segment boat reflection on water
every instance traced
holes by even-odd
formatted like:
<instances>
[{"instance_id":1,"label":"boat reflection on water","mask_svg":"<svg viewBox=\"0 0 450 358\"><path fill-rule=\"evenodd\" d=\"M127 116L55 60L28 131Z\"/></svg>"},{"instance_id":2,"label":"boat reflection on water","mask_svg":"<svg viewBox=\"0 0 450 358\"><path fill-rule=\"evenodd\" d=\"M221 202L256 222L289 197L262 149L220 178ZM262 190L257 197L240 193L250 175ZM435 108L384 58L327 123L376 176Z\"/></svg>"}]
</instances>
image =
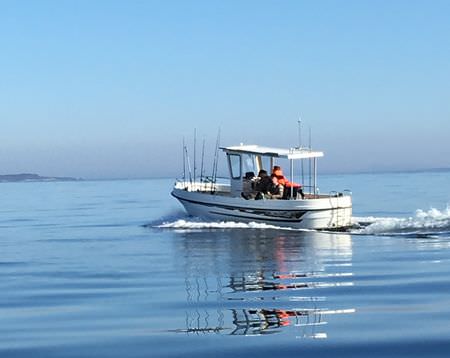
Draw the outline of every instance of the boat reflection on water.
<instances>
[{"instance_id":1,"label":"boat reflection on water","mask_svg":"<svg viewBox=\"0 0 450 358\"><path fill-rule=\"evenodd\" d=\"M186 307L185 327L175 331L196 334L210 333L238 335L261 335L291 330L297 338L328 338L325 329L328 315L350 313L355 312L354 308L333 306L332 296L340 293L336 291L353 286L351 269L352 251L351 236L345 234L244 229L238 230L185 231L178 233L183 236L178 245L180 271L184 272L187 303Z\"/></svg>"}]
</instances>

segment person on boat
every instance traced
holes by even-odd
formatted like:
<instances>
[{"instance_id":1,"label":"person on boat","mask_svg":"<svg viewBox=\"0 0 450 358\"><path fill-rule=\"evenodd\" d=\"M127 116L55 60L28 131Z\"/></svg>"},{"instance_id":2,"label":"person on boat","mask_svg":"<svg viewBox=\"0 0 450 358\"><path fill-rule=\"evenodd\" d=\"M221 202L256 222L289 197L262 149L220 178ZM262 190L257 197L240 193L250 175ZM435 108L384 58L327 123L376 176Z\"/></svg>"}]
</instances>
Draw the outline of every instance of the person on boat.
<instances>
[{"instance_id":1,"label":"person on boat","mask_svg":"<svg viewBox=\"0 0 450 358\"><path fill-rule=\"evenodd\" d=\"M247 200L254 199L256 196L255 186L255 182L256 178L253 172L247 172L244 177L243 180L243 187L242 185L243 190L241 194L242 197Z\"/></svg>"},{"instance_id":2,"label":"person on boat","mask_svg":"<svg viewBox=\"0 0 450 358\"><path fill-rule=\"evenodd\" d=\"M258 176L255 181L254 183L254 187L256 194L255 200L256 199L263 199L264 195L268 193L269 188L272 184L272 180L270 176L268 176L267 171L263 169L261 169L258 174Z\"/></svg>"},{"instance_id":3,"label":"person on boat","mask_svg":"<svg viewBox=\"0 0 450 358\"><path fill-rule=\"evenodd\" d=\"M274 167L273 165L272 173L270 174L273 174L277 176L278 177L283 177L279 179L283 180L287 180L286 179L283 174L282 170L280 166L275 165Z\"/></svg>"},{"instance_id":4,"label":"person on boat","mask_svg":"<svg viewBox=\"0 0 450 358\"><path fill-rule=\"evenodd\" d=\"M284 190L284 186L280 183L278 178L277 175L273 174L271 175L272 183L269 187L266 197L269 199L283 199Z\"/></svg>"},{"instance_id":5,"label":"person on boat","mask_svg":"<svg viewBox=\"0 0 450 358\"><path fill-rule=\"evenodd\" d=\"M272 172L272 174L277 176L278 180L279 183L285 187L285 193L284 199L290 199L291 189L292 187L293 196L296 197L298 196L296 195L300 195L303 200L304 198L304 194L302 189L302 185L297 183L291 182L284 176L282 170L280 166L274 166Z\"/></svg>"}]
</instances>

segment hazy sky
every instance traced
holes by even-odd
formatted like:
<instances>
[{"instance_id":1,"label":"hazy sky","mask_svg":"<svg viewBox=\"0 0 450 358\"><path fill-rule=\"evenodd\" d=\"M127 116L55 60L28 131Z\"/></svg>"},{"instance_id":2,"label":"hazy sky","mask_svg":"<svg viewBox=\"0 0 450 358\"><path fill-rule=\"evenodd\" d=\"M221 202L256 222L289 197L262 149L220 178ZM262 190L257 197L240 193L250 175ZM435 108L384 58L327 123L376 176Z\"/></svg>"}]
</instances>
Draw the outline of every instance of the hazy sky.
<instances>
[{"instance_id":1,"label":"hazy sky","mask_svg":"<svg viewBox=\"0 0 450 358\"><path fill-rule=\"evenodd\" d=\"M181 173L181 143L183 136L191 137L196 126L199 139L206 137L207 150L212 153L218 126L222 129L222 146L243 143L290 147L297 144L297 119L301 114L304 125L304 142L308 141L308 127L312 128L313 146L326 152L319 168L328 171L354 171L450 167L450 1L160 1L59 1L0 1L0 173L35 172L45 175L64 175L88 178L170 176Z\"/></svg>"}]
</instances>

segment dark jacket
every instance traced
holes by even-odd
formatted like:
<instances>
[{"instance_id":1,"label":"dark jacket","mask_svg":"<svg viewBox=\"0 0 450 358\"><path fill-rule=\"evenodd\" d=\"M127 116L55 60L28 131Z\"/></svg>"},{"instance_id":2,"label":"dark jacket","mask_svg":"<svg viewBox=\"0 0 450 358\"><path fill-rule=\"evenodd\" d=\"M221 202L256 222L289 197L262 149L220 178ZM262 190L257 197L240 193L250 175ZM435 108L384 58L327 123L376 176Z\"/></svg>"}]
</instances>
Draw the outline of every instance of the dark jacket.
<instances>
[{"instance_id":1,"label":"dark jacket","mask_svg":"<svg viewBox=\"0 0 450 358\"><path fill-rule=\"evenodd\" d=\"M260 177L258 181L255 182L255 190L256 192L267 193L269 190L270 185L271 187L272 181L270 177L266 175L267 176Z\"/></svg>"}]
</instances>

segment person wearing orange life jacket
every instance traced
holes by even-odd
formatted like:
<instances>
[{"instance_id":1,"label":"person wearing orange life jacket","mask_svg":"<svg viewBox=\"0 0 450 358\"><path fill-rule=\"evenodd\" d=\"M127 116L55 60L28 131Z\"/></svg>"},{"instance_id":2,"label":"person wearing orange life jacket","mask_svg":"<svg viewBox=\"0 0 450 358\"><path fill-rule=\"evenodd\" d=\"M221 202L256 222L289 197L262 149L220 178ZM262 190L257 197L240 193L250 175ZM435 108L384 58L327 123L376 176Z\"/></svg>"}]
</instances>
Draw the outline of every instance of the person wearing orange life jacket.
<instances>
[{"instance_id":1,"label":"person wearing orange life jacket","mask_svg":"<svg viewBox=\"0 0 450 358\"><path fill-rule=\"evenodd\" d=\"M285 191L285 199L289 198L291 192L291 188L293 188L293 191L296 197L296 193L300 194L302 199L304 199L304 194L302 189L302 185L297 183L291 182L285 177L284 176L282 170L280 166L274 166L272 172L272 174L276 175L278 179L278 183L284 186L286 190Z\"/></svg>"},{"instance_id":2,"label":"person wearing orange life jacket","mask_svg":"<svg viewBox=\"0 0 450 358\"><path fill-rule=\"evenodd\" d=\"M284 190L283 197L285 200L290 192L289 190L288 192L288 188L290 188L290 183L285 176L284 176L280 166L274 166L273 170L272 171L272 176L276 176L278 180L278 183L283 186L286 190Z\"/></svg>"}]
</instances>

